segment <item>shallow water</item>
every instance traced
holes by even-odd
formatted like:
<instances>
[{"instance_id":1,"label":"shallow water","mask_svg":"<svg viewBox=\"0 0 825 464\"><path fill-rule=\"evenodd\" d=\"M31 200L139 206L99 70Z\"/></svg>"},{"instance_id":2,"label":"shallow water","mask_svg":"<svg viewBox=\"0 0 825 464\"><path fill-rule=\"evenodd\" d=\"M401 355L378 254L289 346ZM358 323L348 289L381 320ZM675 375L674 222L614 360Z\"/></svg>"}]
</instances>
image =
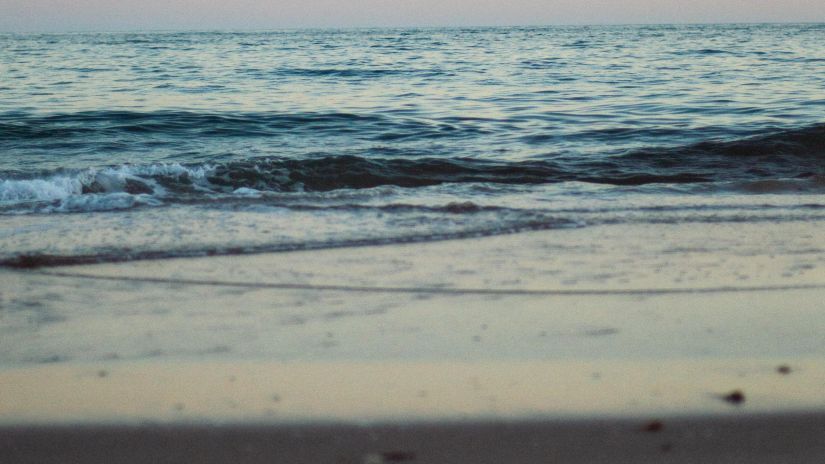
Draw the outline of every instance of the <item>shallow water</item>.
<instances>
[{"instance_id":1,"label":"shallow water","mask_svg":"<svg viewBox=\"0 0 825 464\"><path fill-rule=\"evenodd\" d=\"M195 33L0 35L0 262L9 265L52 264L434 240L608 223L810 221L825 220L825 51L824 25L719 25L445 29L312 30L250 33Z\"/></svg>"}]
</instances>

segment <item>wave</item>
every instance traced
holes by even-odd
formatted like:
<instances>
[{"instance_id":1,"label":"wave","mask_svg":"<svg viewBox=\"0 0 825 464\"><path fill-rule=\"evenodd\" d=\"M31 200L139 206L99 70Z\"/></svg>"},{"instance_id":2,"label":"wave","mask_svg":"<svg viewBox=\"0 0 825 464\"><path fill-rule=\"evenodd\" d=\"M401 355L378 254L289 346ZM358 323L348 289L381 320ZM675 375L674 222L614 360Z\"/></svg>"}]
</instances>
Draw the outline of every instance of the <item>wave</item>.
<instances>
[{"instance_id":1,"label":"wave","mask_svg":"<svg viewBox=\"0 0 825 464\"><path fill-rule=\"evenodd\" d=\"M22 269L155 259L214 256L238 255L338 248L427 242L489 236L541 230L575 228L584 226L581 222L559 217L547 216L528 212L510 211L513 215L496 216L496 220L482 221L451 230L418 232L403 231L373 236L314 240L305 238L300 240L253 244L196 244L142 249L131 246L115 247L92 247L85 253L56 254L35 252L22 252L0 255L0 268L4 267ZM417 211L456 214L475 214L486 210L471 203L455 203L433 208L399 205L388 208L397 208L403 212Z\"/></svg>"},{"instance_id":2,"label":"wave","mask_svg":"<svg viewBox=\"0 0 825 464\"><path fill-rule=\"evenodd\" d=\"M351 155L315 156L302 159L267 157L218 163L129 165L41 174L31 178L12 175L0 179L0 210L23 203L50 203L39 207L39 211L73 211L93 208L112 209L179 201L218 194L241 196L253 196L270 192L323 192L342 189L363 189L387 186L414 188L454 183L520 184L524 185L571 182L632 186L648 184L711 184L719 188L749 192L822 191L825 174L825 124L805 128L775 132L761 136L729 141L708 141L676 147L646 148L605 155L569 155L549 156L545 159L516 161L459 157L440 158L421 156L368 157ZM230 119L225 124L245 124ZM180 126L194 122L176 121Z\"/></svg>"},{"instance_id":3,"label":"wave","mask_svg":"<svg viewBox=\"0 0 825 464\"><path fill-rule=\"evenodd\" d=\"M175 164L167 165L125 166L97 169L89 169L77 172L56 174L42 178L26 179L0 179L0 211L19 212L21 205L24 212L57 212L96 211L125 209L140 205L160 205L160 199L167 195L166 189L159 183L162 179L183 178L202 176L205 168L185 167Z\"/></svg>"},{"instance_id":4,"label":"wave","mask_svg":"<svg viewBox=\"0 0 825 464\"><path fill-rule=\"evenodd\" d=\"M294 128L304 125L324 125L343 128L357 120L376 121L373 117L341 113L323 114L227 114L178 111L135 112L125 111L91 111L76 113L38 116L10 114L0 118L0 141L35 139L63 138L93 134L140 133L149 133L163 135L191 135L250 136L271 134L273 130Z\"/></svg>"},{"instance_id":5,"label":"wave","mask_svg":"<svg viewBox=\"0 0 825 464\"><path fill-rule=\"evenodd\" d=\"M135 137L144 136L189 138L200 137L266 137L290 135L306 132L316 137L320 134L334 135L355 134L364 139L382 141L395 140L406 137L431 138L466 136L477 134L482 130L475 125L454 120L444 121L392 116L379 113L359 114L342 112L262 113L220 113L181 111L134 112L130 111L89 111L67 114L36 115L15 113L0 114L0 143L11 144L25 144L34 141L48 141L61 142L73 139L87 140L91 137Z\"/></svg>"},{"instance_id":6,"label":"wave","mask_svg":"<svg viewBox=\"0 0 825 464\"><path fill-rule=\"evenodd\" d=\"M527 133L517 128L525 121L524 116L497 119L464 117L418 117L411 113L379 110L365 113L335 112L250 112L208 112L163 110L147 112L102 110L72 113L36 114L18 111L0 113L0 148L20 146L37 141L65 142L71 139L92 142L96 136L108 142L152 136L151 141L156 144L165 137L191 139L197 137L269 137L307 133L316 138L326 135L348 135L364 140L387 141L410 138L423 140L442 137L461 138L491 134L499 136L503 140L521 140L554 141L563 136L558 133L534 128ZM764 129L767 135L729 141L710 141L662 149L656 146L650 149L658 153L677 154L681 150L728 154L745 151L763 153L767 151L822 152L825 141L825 123L806 127L787 129ZM581 122L581 127L565 137L615 141L617 137L649 139L653 135L663 135L672 140L682 137L691 138L689 131L666 126L656 126L644 128L614 126L593 128ZM532 115L534 119L544 122L572 124L571 113L545 112ZM339 70L311 70L334 75ZM392 70L374 71L383 74Z\"/></svg>"},{"instance_id":7,"label":"wave","mask_svg":"<svg viewBox=\"0 0 825 464\"><path fill-rule=\"evenodd\" d=\"M422 158L422 143L449 142L441 149L461 153L470 147L475 159L479 144L493 144L496 149L529 145L528 151L534 159L538 149L558 150L559 146L595 142L604 147L633 146L633 140L663 140L670 145L599 154L548 153L536 161L503 160L499 163L484 161L477 167L466 157L447 158L443 169L454 170L457 164L473 172L491 166L496 171L509 162L514 170L523 170L526 178L543 177L552 181L579 180L612 183L616 181L631 183L655 182L661 168L663 181L699 181L716 179L717 175L706 171L715 169L723 176L727 170L736 174L736 160L745 156L766 163L765 169L777 170L774 177L785 176L795 169L802 175L801 167L817 172L811 158L822 157L825 150L825 124L787 130L773 130L761 136L731 140L714 140L678 146L679 141L696 140L696 134L666 126L641 127L591 126L564 113L544 113L533 115L539 122L576 127L568 133L534 128L524 130L525 118L417 117L410 113L377 110L365 113L328 112L268 113L225 113L182 111L133 112L129 111L91 111L67 114L37 115L11 112L0 114L0 157L4 152L13 159L28 157L40 159L57 158L61 152L80 157L97 151L116 158L122 152L161 153L170 151L183 154L175 160L184 163L226 155L225 151L253 145L264 152L271 151L270 139L277 138L288 145L298 140L307 141L302 154L312 149L314 139L321 147L329 140L344 141L347 145L372 144L371 151L380 151L384 147L400 148L402 153L398 162L389 162L387 167L401 169L405 158ZM352 164L357 171L357 161L330 154L329 159L342 158L341 164ZM594 169L592 177L583 171ZM368 156L362 159L372 162L375 158ZM264 165L270 161L251 160ZM415 154L407 157L404 149ZM578 172L568 175L570 168Z\"/></svg>"}]
</instances>

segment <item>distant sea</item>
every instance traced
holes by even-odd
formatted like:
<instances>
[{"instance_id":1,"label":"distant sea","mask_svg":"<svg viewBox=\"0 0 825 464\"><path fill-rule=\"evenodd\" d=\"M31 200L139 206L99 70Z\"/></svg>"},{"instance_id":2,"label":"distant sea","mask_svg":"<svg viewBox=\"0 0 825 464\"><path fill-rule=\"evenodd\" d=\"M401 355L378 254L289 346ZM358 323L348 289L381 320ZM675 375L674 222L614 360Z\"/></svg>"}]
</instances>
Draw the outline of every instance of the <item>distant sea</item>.
<instances>
[{"instance_id":1,"label":"distant sea","mask_svg":"<svg viewBox=\"0 0 825 464\"><path fill-rule=\"evenodd\" d=\"M27 266L405 243L622 223L661 223L825 221L825 24L412 29L304 30L263 32L0 34L0 265Z\"/></svg>"}]
</instances>

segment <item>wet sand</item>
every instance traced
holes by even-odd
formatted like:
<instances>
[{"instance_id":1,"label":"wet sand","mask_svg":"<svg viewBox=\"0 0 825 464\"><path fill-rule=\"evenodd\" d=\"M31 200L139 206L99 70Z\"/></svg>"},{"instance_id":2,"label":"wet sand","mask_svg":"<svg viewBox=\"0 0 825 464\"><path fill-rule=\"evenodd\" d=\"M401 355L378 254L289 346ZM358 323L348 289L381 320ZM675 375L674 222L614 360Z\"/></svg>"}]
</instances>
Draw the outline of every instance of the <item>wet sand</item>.
<instances>
[{"instance_id":1,"label":"wet sand","mask_svg":"<svg viewBox=\"0 0 825 464\"><path fill-rule=\"evenodd\" d=\"M759 463L818 462L825 453L825 420L822 415L786 414L742 417L701 417L679 418L657 422L629 420L556 420L540 422L484 422L366 425L339 424L278 427L249 424L229 426L197 425L174 425L4 429L0 435L0 457L4 462L37 463L44 464L74 462L97 463L196 462L201 463L341 463L364 464L393 463L449 463L460 462L484 464L553 462L620 463L658 462L675 463L715 462L722 463Z\"/></svg>"},{"instance_id":2,"label":"wet sand","mask_svg":"<svg viewBox=\"0 0 825 464\"><path fill-rule=\"evenodd\" d=\"M825 298L825 251L815 223L711 224L605 226L433 243L244 256L199 258L17 271L0 270L0 425L0 462L106 462L189 461L208 462L540 462L808 462L825 453L825 373L822 302Z\"/></svg>"}]
</instances>

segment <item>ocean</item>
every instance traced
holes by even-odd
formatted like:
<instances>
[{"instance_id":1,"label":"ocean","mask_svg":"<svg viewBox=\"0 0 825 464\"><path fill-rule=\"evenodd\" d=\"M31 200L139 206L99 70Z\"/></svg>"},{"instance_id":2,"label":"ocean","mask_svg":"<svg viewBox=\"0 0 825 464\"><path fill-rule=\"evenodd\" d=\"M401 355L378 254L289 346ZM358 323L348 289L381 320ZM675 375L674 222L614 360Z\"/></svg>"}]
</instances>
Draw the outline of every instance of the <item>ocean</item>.
<instances>
[{"instance_id":1,"label":"ocean","mask_svg":"<svg viewBox=\"0 0 825 464\"><path fill-rule=\"evenodd\" d=\"M255 32L193 32L0 34L0 266L24 267L422 242L612 224L824 222L825 213L825 24L777 25L730 25L294 30Z\"/></svg>"}]
</instances>

